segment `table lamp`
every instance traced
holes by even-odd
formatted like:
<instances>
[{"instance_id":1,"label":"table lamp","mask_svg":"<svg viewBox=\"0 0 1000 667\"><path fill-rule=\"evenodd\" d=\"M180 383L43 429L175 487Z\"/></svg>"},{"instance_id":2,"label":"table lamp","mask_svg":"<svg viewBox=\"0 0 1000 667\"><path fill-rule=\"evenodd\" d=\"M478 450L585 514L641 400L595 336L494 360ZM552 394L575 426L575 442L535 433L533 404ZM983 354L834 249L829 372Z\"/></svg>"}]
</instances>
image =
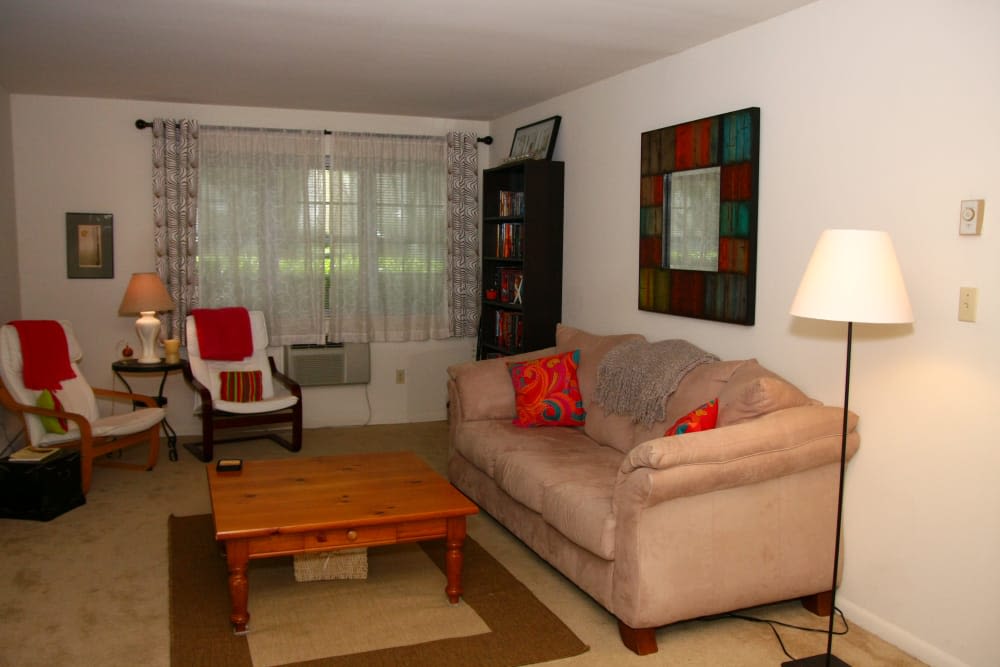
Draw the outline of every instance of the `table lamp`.
<instances>
[{"instance_id":1,"label":"table lamp","mask_svg":"<svg viewBox=\"0 0 1000 667\"><path fill-rule=\"evenodd\" d=\"M854 322L882 324L913 322L913 314L891 239L886 232L863 230L826 230L821 235L810 259L792 304L791 314L798 317L847 322L846 364L838 498L829 624L826 653L783 663L783 667L846 667L847 663L832 653L833 624L836 613L835 602L839 564L847 439L852 336Z\"/></svg>"},{"instance_id":2,"label":"table lamp","mask_svg":"<svg viewBox=\"0 0 1000 667\"><path fill-rule=\"evenodd\" d=\"M139 315L135 325L140 344L138 363L160 363L160 358L156 350L156 343L161 324L155 313L174 310L174 303L157 273L147 272L145 273L133 273L119 308L119 315Z\"/></svg>"}]
</instances>

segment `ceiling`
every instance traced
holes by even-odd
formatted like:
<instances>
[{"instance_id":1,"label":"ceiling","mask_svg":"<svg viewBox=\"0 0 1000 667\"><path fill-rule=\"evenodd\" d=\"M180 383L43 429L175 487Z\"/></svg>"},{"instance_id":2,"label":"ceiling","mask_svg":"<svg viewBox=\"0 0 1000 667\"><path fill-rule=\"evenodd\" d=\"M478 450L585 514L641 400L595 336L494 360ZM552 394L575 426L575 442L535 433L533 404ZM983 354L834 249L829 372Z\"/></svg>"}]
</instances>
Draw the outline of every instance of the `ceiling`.
<instances>
[{"instance_id":1,"label":"ceiling","mask_svg":"<svg viewBox=\"0 0 1000 667\"><path fill-rule=\"evenodd\" d=\"M79 96L489 120L695 46L804 5L810 0L346 0L0 0L0 85L10 93Z\"/></svg>"}]
</instances>

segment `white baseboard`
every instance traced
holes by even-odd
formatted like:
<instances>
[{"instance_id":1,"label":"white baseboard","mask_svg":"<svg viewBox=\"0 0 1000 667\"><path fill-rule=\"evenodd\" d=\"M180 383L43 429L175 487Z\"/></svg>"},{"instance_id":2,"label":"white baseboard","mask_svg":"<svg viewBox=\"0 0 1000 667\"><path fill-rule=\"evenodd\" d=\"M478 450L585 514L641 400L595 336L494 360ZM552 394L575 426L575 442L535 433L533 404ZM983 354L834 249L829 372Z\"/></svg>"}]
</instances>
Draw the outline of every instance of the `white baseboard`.
<instances>
[{"instance_id":1,"label":"white baseboard","mask_svg":"<svg viewBox=\"0 0 1000 667\"><path fill-rule=\"evenodd\" d=\"M846 599L838 596L836 600L837 607L842 610L850 624L856 624L873 633L879 637L933 667L971 667L970 665L915 636L910 633Z\"/></svg>"}]
</instances>

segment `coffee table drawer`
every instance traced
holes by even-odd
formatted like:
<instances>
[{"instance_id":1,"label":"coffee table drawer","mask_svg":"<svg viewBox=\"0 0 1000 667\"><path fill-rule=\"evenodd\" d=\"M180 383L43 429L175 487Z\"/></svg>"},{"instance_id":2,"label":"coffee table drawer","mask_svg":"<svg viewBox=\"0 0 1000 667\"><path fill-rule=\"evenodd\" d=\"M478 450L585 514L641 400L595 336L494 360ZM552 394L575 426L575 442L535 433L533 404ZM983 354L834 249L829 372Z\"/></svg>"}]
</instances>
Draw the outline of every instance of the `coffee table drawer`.
<instances>
[{"instance_id":1,"label":"coffee table drawer","mask_svg":"<svg viewBox=\"0 0 1000 667\"><path fill-rule=\"evenodd\" d=\"M390 544L396 542L396 528L393 524L384 526L372 526L344 529L318 531L304 535L304 548L308 549L341 547L346 546L363 546L377 544Z\"/></svg>"},{"instance_id":2,"label":"coffee table drawer","mask_svg":"<svg viewBox=\"0 0 1000 667\"><path fill-rule=\"evenodd\" d=\"M356 547L395 543L397 539L395 526L390 525L316 531L311 533L281 533L249 539L249 554L253 557L259 557L299 553L310 551L330 550L343 547Z\"/></svg>"}]
</instances>

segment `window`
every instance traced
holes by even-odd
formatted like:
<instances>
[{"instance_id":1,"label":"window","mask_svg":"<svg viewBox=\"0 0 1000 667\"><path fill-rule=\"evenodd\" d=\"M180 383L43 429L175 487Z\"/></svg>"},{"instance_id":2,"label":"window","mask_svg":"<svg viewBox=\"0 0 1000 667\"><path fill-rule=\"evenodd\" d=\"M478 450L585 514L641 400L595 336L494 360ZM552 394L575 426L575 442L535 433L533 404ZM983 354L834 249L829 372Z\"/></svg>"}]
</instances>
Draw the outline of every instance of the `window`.
<instances>
[{"instance_id":1,"label":"window","mask_svg":"<svg viewBox=\"0 0 1000 667\"><path fill-rule=\"evenodd\" d=\"M448 337L446 290L446 190L445 139L434 137L404 137L381 135L335 134L331 136L330 161L325 182L328 188L329 278L330 338L346 342L420 340Z\"/></svg>"},{"instance_id":2,"label":"window","mask_svg":"<svg viewBox=\"0 0 1000 667\"><path fill-rule=\"evenodd\" d=\"M325 240L321 207L317 206L317 184L310 176L323 170L323 133L239 128L202 127L201 138L200 197L197 224L199 304L206 308L239 305L264 311L272 345L321 342L323 338L323 281Z\"/></svg>"},{"instance_id":3,"label":"window","mask_svg":"<svg viewBox=\"0 0 1000 667\"><path fill-rule=\"evenodd\" d=\"M198 263L201 306L241 305L265 311L273 344L322 341L324 337L341 342L400 341L448 338L446 138L336 133L324 139L320 133L238 128L203 128L198 231Z\"/></svg>"}]
</instances>

